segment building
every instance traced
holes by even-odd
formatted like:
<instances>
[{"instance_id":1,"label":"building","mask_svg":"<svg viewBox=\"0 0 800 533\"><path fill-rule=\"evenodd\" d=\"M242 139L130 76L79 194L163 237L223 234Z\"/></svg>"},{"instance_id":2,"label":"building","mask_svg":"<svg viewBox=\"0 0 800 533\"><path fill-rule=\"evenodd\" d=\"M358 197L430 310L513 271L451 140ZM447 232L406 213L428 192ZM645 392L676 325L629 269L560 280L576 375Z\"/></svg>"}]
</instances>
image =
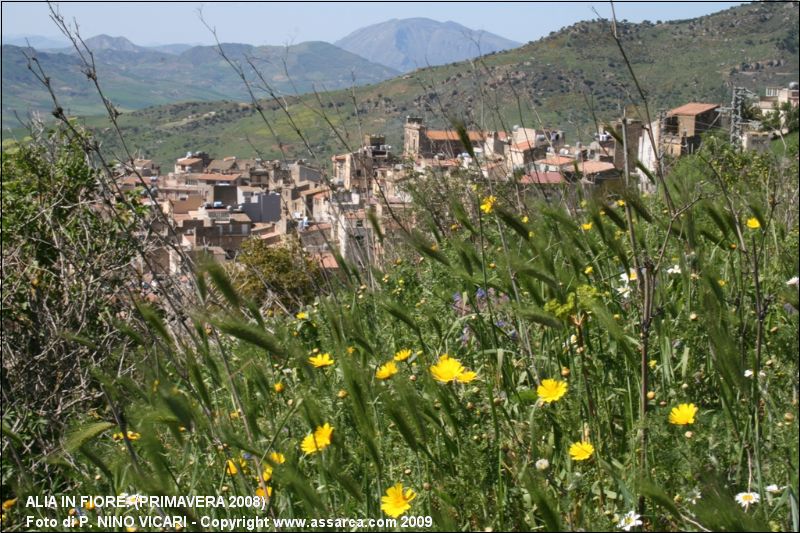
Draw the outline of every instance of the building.
<instances>
[{"instance_id":1,"label":"building","mask_svg":"<svg viewBox=\"0 0 800 533\"><path fill-rule=\"evenodd\" d=\"M444 158L452 158L465 151L461 140L455 130L429 130L423 123L422 118L407 117L404 129L404 156L415 160L419 158L431 159L437 156ZM482 132L468 130L467 135L473 148L481 149L485 136Z\"/></svg>"},{"instance_id":2,"label":"building","mask_svg":"<svg viewBox=\"0 0 800 533\"><path fill-rule=\"evenodd\" d=\"M696 151L700 144L702 134L720 127L719 104L701 103L689 103L668 112L662 126L663 130L661 139L665 153L677 157Z\"/></svg>"}]
</instances>

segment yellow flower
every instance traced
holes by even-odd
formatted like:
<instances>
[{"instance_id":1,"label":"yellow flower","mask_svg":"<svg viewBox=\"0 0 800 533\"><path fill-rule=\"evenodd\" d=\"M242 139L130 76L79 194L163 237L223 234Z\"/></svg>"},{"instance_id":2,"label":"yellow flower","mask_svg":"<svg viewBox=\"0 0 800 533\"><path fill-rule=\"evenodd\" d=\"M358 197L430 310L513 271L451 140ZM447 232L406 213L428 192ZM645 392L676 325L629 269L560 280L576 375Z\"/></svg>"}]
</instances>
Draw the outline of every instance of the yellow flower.
<instances>
[{"instance_id":1,"label":"yellow flower","mask_svg":"<svg viewBox=\"0 0 800 533\"><path fill-rule=\"evenodd\" d=\"M355 348L352 346L348 346L346 349L346 353L349 355L351 355L355 352Z\"/></svg>"},{"instance_id":2,"label":"yellow flower","mask_svg":"<svg viewBox=\"0 0 800 533\"><path fill-rule=\"evenodd\" d=\"M348 392L344 389L340 389L340 391L338 391L337 396L339 399L343 399L347 397L348 396Z\"/></svg>"},{"instance_id":3,"label":"yellow flower","mask_svg":"<svg viewBox=\"0 0 800 533\"><path fill-rule=\"evenodd\" d=\"M672 409L669 415L669 423L676 425L682 425L693 424L695 421L695 416L698 409L693 403L688 404L680 404L679 406Z\"/></svg>"},{"instance_id":4,"label":"yellow flower","mask_svg":"<svg viewBox=\"0 0 800 533\"><path fill-rule=\"evenodd\" d=\"M621 199L617 201L617 205L620 207L624 207L626 205L624 200Z\"/></svg>"},{"instance_id":5,"label":"yellow flower","mask_svg":"<svg viewBox=\"0 0 800 533\"><path fill-rule=\"evenodd\" d=\"M274 463L281 464L285 463L286 460L284 455L278 452L272 452L269 456L270 460L274 462Z\"/></svg>"},{"instance_id":6,"label":"yellow flower","mask_svg":"<svg viewBox=\"0 0 800 533\"><path fill-rule=\"evenodd\" d=\"M2 506L3 511L7 511L11 509L17 502L17 498L7 500L3 501Z\"/></svg>"},{"instance_id":7,"label":"yellow flower","mask_svg":"<svg viewBox=\"0 0 800 533\"><path fill-rule=\"evenodd\" d=\"M314 432L307 435L302 441L301 446L302 451L307 454L312 454L320 451L327 447L331 444L331 439L334 428L328 423L326 423L322 426L318 426Z\"/></svg>"},{"instance_id":8,"label":"yellow flower","mask_svg":"<svg viewBox=\"0 0 800 533\"><path fill-rule=\"evenodd\" d=\"M650 368L651 369L655 370L657 366L657 360L653 359L654 360L649 360L648 364Z\"/></svg>"},{"instance_id":9,"label":"yellow flower","mask_svg":"<svg viewBox=\"0 0 800 533\"><path fill-rule=\"evenodd\" d=\"M586 460L590 458L594 452L594 447L590 442L584 441L580 441L572 444L569 449L569 453L572 459L576 461L581 461Z\"/></svg>"},{"instance_id":10,"label":"yellow flower","mask_svg":"<svg viewBox=\"0 0 800 533\"><path fill-rule=\"evenodd\" d=\"M330 354L326 352L320 355L311 357L307 360L315 367L318 368L333 365L335 361L331 358Z\"/></svg>"},{"instance_id":11,"label":"yellow flower","mask_svg":"<svg viewBox=\"0 0 800 533\"><path fill-rule=\"evenodd\" d=\"M458 382L466 384L472 381L477 378L477 373L473 371L464 371L455 378Z\"/></svg>"},{"instance_id":12,"label":"yellow flower","mask_svg":"<svg viewBox=\"0 0 800 533\"><path fill-rule=\"evenodd\" d=\"M240 414L237 409L237 411L234 411L230 412L230 418L235 420L240 418Z\"/></svg>"},{"instance_id":13,"label":"yellow flower","mask_svg":"<svg viewBox=\"0 0 800 533\"><path fill-rule=\"evenodd\" d=\"M397 373L398 369L396 364L394 361L390 361L383 365L378 368L375 375L377 379L384 380L388 379Z\"/></svg>"},{"instance_id":14,"label":"yellow flower","mask_svg":"<svg viewBox=\"0 0 800 533\"><path fill-rule=\"evenodd\" d=\"M411 488L404 490L402 483L398 483L386 490L386 495L381 498L381 510L391 517L396 518L404 514L411 507L410 502L416 497L416 493Z\"/></svg>"},{"instance_id":15,"label":"yellow flower","mask_svg":"<svg viewBox=\"0 0 800 533\"><path fill-rule=\"evenodd\" d=\"M91 499L84 504L84 508L88 510L92 510L95 509L95 505L93 500Z\"/></svg>"},{"instance_id":16,"label":"yellow flower","mask_svg":"<svg viewBox=\"0 0 800 533\"><path fill-rule=\"evenodd\" d=\"M587 275L591 275L593 272L593 268L592 266L588 266L584 269L584 273Z\"/></svg>"},{"instance_id":17,"label":"yellow flower","mask_svg":"<svg viewBox=\"0 0 800 533\"><path fill-rule=\"evenodd\" d=\"M718 284L720 287L724 287L725 286L727 282L725 280L721 279L718 280Z\"/></svg>"},{"instance_id":18,"label":"yellow flower","mask_svg":"<svg viewBox=\"0 0 800 533\"><path fill-rule=\"evenodd\" d=\"M280 393L284 391L285 389L285 387L283 383L281 382L279 382L274 384L274 390L276 393Z\"/></svg>"},{"instance_id":19,"label":"yellow flower","mask_svg":"<svg viewBox=\"0 0 800 533\"><path fill-rule=\"evenodd\" d=\"M757 218L753 217L754 218L749 218L746 222L746 224L749 229L754 229L752 230L759 229L761 226L759 221Z\"/></svg>"},{"instance_id":20,"label":"yellow flower","mask_svg":"<svg viewBox=\"0 0 800 533\"><path fill-rule=\"evenodd\" d=\"M457 359L450 358L448 354L443 354L435 365L430 367L431 374L435 380L446 383L456 380L462 383L468 383L477 377L476 372L467 371Z\"/></svg>"},{"instance_id":21,"label":"yellow flower","mask_svg":"<svg viewBox=\"0 0 800 533\"><path fill-rule=\"evenodd\" d=\"M229 459L226 464L226 472L230 475L232 476L237 474L238 473L238 469L236 465L233 461Z\"/></svg>"},{"instance_id":22,"label":"yellow flower","mask_svg":"<svg viewBox=\"0 0 800 533\"><path fill-rule=\"evenodd\" d=\"M593 226L593 223L591 222L586 222L588 223L583 223L581 226L582 229L586 231L591 230Z\"/></svg>"},{"instance_id":23,"label":"yellow flower","mask_svg":"<svg viewBox=\"0 0 800 533\"><path fill-rule=\"evenodd\" d=\"M271 466L267 465L262 472L262 478L264 482L268 482L271 479L272 475L273 469Z\"/></svg>"},{"instance_id":24,"label":"yellow flower","mask_svg":"<svg viewBox=\"0 0 800 533\"><path fill-rule=\"evenodd\" d=\"M412 354L412 351L409 349L404 349L399 351L395 354L393 359L396 361L404 361L408 359Z\"/></svg>"},{"instance_id":25,"label":"yellow flower","mask_svg":"<svg viewBox=\"0 0 800 533\"><path fill-rule=\"evenodd\" d=\"M263 489L262 488L258 488L255 492L255 496L262 498L265 498L265 493ZM265 488L267 489L266 494L269 497L271 497L273 492L272 487L268 486Z\"/></svg>"},{"instance_id":26,"label":"yellow flower","mask_svg":"<svg viewBox=\"0 0 800 533\"><path fill-rule=\"evenodd\" d=\"M127 431L127 436L128 440L133 441L137 440L141 438L141 434L137 432L131 431ZM124 439L124 436L122 432L117 432L112 435L112 439L115 441L120 441Z\"/></svg>"},{"instance_id":27,"label":"yellow flower","mask_svg":"<svg viewBox=\"0 0 800 533\"><path fill-rule=\"evenodd\" d=\"M522 223L526 224L530 221L529 220L528 216L523 216L521 220L522 222Z\"/></svg>"},{"instance_id":28,"label":"yellow flower","mask_svg":"<svg viewBox=\"0 0 800 533\"><path fill-rule=\"evenodd\" d=\"M486 214L490 214L493 210L495 204L497 200L495 196L491 195L485 198L484 198L480 206L481 211L482 211Z\"/></svg>"},{"instance_id":29,"label":"yellow flower","mask_svg":"<svg viewBox=\"0 0 800 533\"><path fill-rule=\"evenodd\" d=\"M308 314L305 312L300 312L296 314L296 318L299 320L304 320L308 318Z\"/></svg>"},{"instance_id":30,"label":"yellow flower","mask_svg":"<svg viewBox=\"0 0 800 533\"><path fill-rule=\"evenodd\" d=\"M543 403L548 403L555 402L566 394L568 387L567 383L563 381L551 379L544 379L537 388L537 394Z\"/></svg>"}]
</instances>

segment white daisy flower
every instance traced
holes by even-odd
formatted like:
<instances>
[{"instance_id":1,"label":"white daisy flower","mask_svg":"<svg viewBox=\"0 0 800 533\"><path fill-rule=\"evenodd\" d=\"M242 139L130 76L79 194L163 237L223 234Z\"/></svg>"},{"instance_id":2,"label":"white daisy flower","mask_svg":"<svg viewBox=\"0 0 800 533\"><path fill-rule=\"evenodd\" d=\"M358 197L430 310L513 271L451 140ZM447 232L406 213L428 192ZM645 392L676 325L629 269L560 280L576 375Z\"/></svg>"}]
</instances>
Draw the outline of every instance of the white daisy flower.
<instances>
[{"instance_id":1,"label":"white daisy flower","mask_svg":"<svg viewBox=\"0 0 800 533\"><path fill-rule=\"evenodd\" d=\"M620 276L620 280L624 283L628 284L627 283L631 281L636 281L638 277L635 269L630 269L629 273L622 273Z\"/></svg>"},{"instance_id":2,"label":"white daisy flower","mask_svg":"<svg viewBox=\"0 0 800 533\"><path fill-rule=\"evenodd\" d=\"M676 264L668 269L667 270L666 272L671 275L680 275L682 272L680 266Z\"/></svg>"},{"instance_id":3,"label":"white daisy flower","mask_svg":"<svg viewBox=\"0 0 800 533\"><path fill-rule=\"evenodd\" d=\"M788 286L798 286L800 283L800 279L798 276L794 276L786 282L787 287Z\"/></svg>"},{"instance_id":4,"label":"white daisy flower","mask_svg":"<svg viewBox=\"0 0 800 533\"><path fill-rule=\"evenodd\" d=\"M630 287L627 285L624 286L616 288L616 291L621 297L625 299L629 298L631 291Z\"/></svg>"},{"instance_id":5,"label":"white daisy flower","mask_svg":"<svg viewBox=\"0 0 800 533\"><path fill-rule=\"evenodd\" d=\"M625 515L623 516L617 525L617 527L625 531L629 531L633 527L639 526L644 523L640 520L641 516L634 511L630 511Z\"/></svg>"},{"instance_id":6,"label":"white daisy flower","mask_svg":"<svg viewBox=\"0 0 800 533\"><path fill-rule=\"evenodd\" d=\"M759 502L760 498L760 494L753 492L743 492L736 495L735 498L736 502L740 504L743 508L747 509L751 504L755 504Z\"/></svg>"},{"instance_id":7,"label":"white daisy flower","mask_svg":"<svg viewBox=\"0 0 800 533\"><path fill-rule=\"evenodd\" d=\"M545 458L540 458L542 459L537 460L535 464L536 469L542 471L546 470L548 469L550 465L549 461Z\"/></svg>"},{"instance_id":8,"label":"white daisy flower","mask_svg":"<svg viewBox=\"0 0 800 533\"><path fill-rule=\"evenodd\" d=\"M779 493L783 490L775 484L771 484L766 487L765 488L766 491L773 494Z\"/></svg>"},{"instance_id":9,"label":"white daisy flower","mask_svg":"<svg viewBox=\"0 0 800 533\"><path fill-rule=\"evenodd\" d=\"M747 369L746 371L745 369L744 376L746 378L752 378L754 374L753 370L749 369Z\"/></svg>"}]
</instances>

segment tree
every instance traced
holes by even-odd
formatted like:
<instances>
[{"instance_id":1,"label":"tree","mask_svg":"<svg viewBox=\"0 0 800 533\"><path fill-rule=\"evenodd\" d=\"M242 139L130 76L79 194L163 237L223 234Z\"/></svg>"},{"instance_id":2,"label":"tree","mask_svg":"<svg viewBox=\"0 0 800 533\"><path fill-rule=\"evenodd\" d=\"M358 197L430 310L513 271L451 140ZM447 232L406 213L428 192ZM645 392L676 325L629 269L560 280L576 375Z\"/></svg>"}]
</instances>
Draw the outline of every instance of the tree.
<instances>
[{"instance_id":1,"label":"tree","mask_svg":"<svg viewBox=\"0 0 800 533\"><path fill-rule=\"evenodd\" d=\"M237 257L235 276L239 290L260 304L267 303L271 305L276 302L289 307L311 300L318 292L322 278L319 266L308 258L296 242L291 242L282 246L270 246L257 238L251 238L243 242Z\"/></svg>"},{"instance_id":2,"label":"tree","mask_svg":"<svg viewBox=\"0 0 800 533\"><path fill-rule=\"evenodd\" d=\"M36 477L53 469L43 458L58 446L64 426L71 414L92 404L99 395L91 374L95 368L119 370L117 356L126 345L113 321L125 311L133 272L129 266L137 248L126 222L132 220L133 203L116 201L101 188L101 175L87 160L81 144L62 130L38 135L21 143L6 142L2 155L2 227L3 289L2 293L3 359L2 391L4 407L3 424L20 437L27 451L18 455L8 440L3 440L3 451L15 455L17 467Z\"/></svg>"}]
</instances>

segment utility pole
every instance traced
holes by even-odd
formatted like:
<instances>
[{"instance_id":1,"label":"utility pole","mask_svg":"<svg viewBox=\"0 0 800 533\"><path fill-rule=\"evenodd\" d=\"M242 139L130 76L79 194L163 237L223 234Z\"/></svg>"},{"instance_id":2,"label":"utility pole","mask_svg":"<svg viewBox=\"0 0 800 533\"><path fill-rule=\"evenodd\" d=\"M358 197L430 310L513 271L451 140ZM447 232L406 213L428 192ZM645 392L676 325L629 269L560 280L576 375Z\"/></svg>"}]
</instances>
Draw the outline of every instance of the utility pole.
<instances>
[{"instance_id":1,"label":"utility pole","mask_svg":"<svg viewBox=\"0 0 800 533\"><path fill-rule=\"evenodd\" d=\"M751 121L746 121L744 115L744 108L745 104L754 99L759 98L756 94L744 87L733 87L731 105L729 109L722 108L721 111L730 111L730 144L740 149L742 142L742 136L745 125L751 124Z\"/></svg>"}]
</instances>

